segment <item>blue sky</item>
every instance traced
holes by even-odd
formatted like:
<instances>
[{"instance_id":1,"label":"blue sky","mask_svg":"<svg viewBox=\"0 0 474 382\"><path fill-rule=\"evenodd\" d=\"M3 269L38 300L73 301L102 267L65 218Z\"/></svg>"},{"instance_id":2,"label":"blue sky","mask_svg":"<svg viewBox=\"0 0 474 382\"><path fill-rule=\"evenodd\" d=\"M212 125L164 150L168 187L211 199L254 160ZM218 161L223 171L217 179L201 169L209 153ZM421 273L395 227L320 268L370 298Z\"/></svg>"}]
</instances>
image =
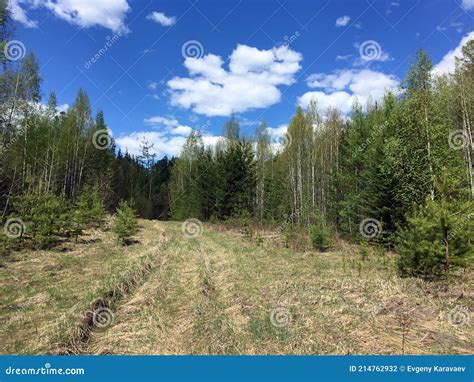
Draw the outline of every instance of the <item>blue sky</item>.
<instances>
[{"instance_id":1,"label":"blue sky","mask_svg":"<svg viewBox=\"0 0 474 382\"><path fill-rule=\"evenodd\" d=\"M422 48L429 52L438 74L450 72L461 42L474 37L474 0L391 1L379 0L316 1L254 0L176 0L170 1L114 0L9 0L16 28L15 38L23 43L27 51L34 51L41 64L43 99L52 91L57 92L59 104L72 104L79 88L83 88L90 97L94 112L104 110L107 123L120 147L137 154L142 136L154 143L157 156L178 154L187 134L193 129L202 130L206 143L212 144L222 132L222 127L231 112L235 112L246 134L250 136L259 120L266 120L274 137L281 137L298 103L304 107L315 98L323 112L329 106L336 106L346 114L356 96L364 105L368 98L379 99L388 88L395 91L417 49Z\"/></svg>"}]
</instances>

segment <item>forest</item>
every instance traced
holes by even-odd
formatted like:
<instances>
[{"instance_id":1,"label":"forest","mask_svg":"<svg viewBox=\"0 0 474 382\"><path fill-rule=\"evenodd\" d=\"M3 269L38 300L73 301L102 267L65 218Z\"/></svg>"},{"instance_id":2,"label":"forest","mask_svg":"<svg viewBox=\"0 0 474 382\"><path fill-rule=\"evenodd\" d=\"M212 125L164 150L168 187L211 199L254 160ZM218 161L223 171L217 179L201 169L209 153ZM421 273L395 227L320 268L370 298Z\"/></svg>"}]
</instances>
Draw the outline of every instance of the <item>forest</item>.
<instances>
[{"instance_id":1,"label":"forest","mask_svg":"<svg viewBox=\"0 0 474 382\"><path fill-rule=\"evenodd\" d=\"M283 129L272 124L281 117L264 102L267 120L249 121L249 115L226 109L212 145L203 129L182 125L186 133L174 135L164 126L147 126L159 136L179 142L179 150L161 154L152 138L133 141L135 149L128 151L122 143L126 128L134 129L127 139L139 137L140 126L122 126L122 135L111 134L120 128L113 110L100 110L93 88L43 93L64 81L50 83L51 73L37 57L45 57L41 46L34 45L36 30L24 28L19 39L8 3L26 7L25 3L0 1L0 355L160 354L241 355L473 355L472 334L474 239L474 38L456 49L455 71L438 76L428 51L411 49L406 73L397 73L395 86L382 97L361 102L354 96L351 111L324 106L320 98L303 107L292 103ZM150 77L158 64L169 70L167 64L184 60L191 77L175 79L173 83L211 83L213 78L194 76L192 68L207 65L229 81L242 80L238 62L243 60L248 83L256 74L248 68L260 57L270 57L272 68L257 74L263 78L283 70L275 49L265 50L239 44L226 67L207 45L204 58L183 57L188 42L203 48L197 39L182 43L182 34L166 34L179 19L155 12L143 15L145 4L133 3L135 15L149 25L141 30L133 22L134 33L104 40L116 44L91 75L116 80L111 57L123 53L131 61L155 29L175 47L165 64L159 47L155 56L142 55L150 73L136 66L134 74ZM290 85L302 59L296 44L307 42L306 58L314 51L313 37L301 33L286 40L287 69L294 74L262 85L280 95L279 87ZM182 115L169 98L158 101L166 86L141 77L144 105L135 115L140 124L150 107L168 110L177 124ZM88 39L114 30L110 25L87 32L56 18L48 31L66 30L78 35L70 47L85 48L78 56L53 65L74 62L95 46ZM351 28L349 14L331 21L334 37ZM73 5L91 11L90 3L81 2L44 2L43 7ZM360 31L355 23L352 36L345 35L351 49ZM122 101L131 105L137 100L124 90ZM178 16L185 2L169 2ZM51 14L30 4L29 14ZM108 13L113 3L96 0ZM272 2L262 2L262 11L272 11ZM206 115L188 107L190 122L197 114ZM348 71L356 72L357 57ZM311 24L313 33L324 26ZM206 103L220 101L207 95Z\"/></svg>"},{"instance_id":2,"label":"forest","mask_svg":"<svg viewBox=\"0 0 474 382\"><path fill-rule=\"evenodd\" d=\"M239 221L246 226L256 223L276 227L284 225L280 233L290 240L294 232L305 232L315 247L324 251L335 236L357 242L364 241L400 253L399 270L401 274L425 277L441 277L453 270L466 267L473 255L472 243L474 194L472 125L474 116L474 40L464 46L453 75L439 77L432 75L432 64L426 51L417 52L397 94L387 93L381 101L360 105L356 100L349 117L336 109L320 110L316 102L312 102L307 110L298 107L289 124L284 141L276 148L269 135L267 123L263 120L253 134L242 133L237 116L233 115L223 127L223 139L213 147L205 146L200 132L192 131L179 157L157 159L148 142L142 141L142 154L136 157L118 150L108 131L105 112L99 111L94 116L86 91L79 89L75 103L66 110L59 110L55 93L42 100L40 65L33 52L20 60L12 60L3 48L13 33L4 3L1 20L2 71L0 78L1 168L0 203L3 223L14 222L17 217L30 228L20 227L22 240L12 240L6 228L0 237L4 254L25 244L40 248L54 245L60 235L77 236L94 216L85 216L95 205L97 214L113 213L121 202L128 202L140 218L168 220Z\"/></svg>"}]
</instances>

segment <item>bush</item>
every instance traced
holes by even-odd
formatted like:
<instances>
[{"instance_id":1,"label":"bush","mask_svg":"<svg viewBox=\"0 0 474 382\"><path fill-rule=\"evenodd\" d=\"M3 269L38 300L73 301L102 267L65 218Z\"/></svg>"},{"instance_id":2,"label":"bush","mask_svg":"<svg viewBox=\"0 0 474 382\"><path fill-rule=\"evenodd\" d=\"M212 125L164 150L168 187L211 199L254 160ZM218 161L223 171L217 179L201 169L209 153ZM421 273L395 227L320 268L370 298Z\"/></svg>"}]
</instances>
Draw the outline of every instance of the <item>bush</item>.
<instances>
[{"instance_id":1,"label":"bush","mask_svg":"<svg viewBox=\"0 0 474 382\"><path fill-rule=\"evenodd\" d=\"M134 211L132 207L125 201L121 201L119 206L116 212L116 218L113 223L112 227L112 231L116 234L118 240L122 245L126 245L130 243L132 236L138 232L138 225L136 216Z\"/></svg>"},{"instance_id":2,"label":"bush","mask_svg":"<svg viewBox=\"0 0 474 382\"><path fill-rule=\"evenodd\" d=\"M330 248L331 244L330 235L326 227L322 225L310 225L310 236L311 242L314 248L318 249L320 251L324 251Z\"/></svg>"},{"instance_id":3,"label":"bush","mask_svg":"<svg viewBox=\"0 0 474 382\"><path fill-rule=\"evenodd\" d=\"M50 194L44 194L40 195L24 195L19 197L14 200L14 207L17 212L11 217L16 218L20 218L26 223L26 232L32 239L34 247L41 249L45 249L51 247L59 240L59 236L69 224L68 204L64 199Z\"/></svg>"},{"instance_id":4,"label":"bush","mask_svg":"<svg viewBox=\"0 0 474 382\"><path fill-rule=\"evenodd\" d=\"M309 232L310 240L314 248L318 249L320 251L324 251L328 249L331 245L331 236L329 231L326 225L323 216L317 211L313 213L312 219L313 223L309 228Z\"/></svg>"},{"instance_id":5,"label":"bush","mask_svg":"<svg viewBox=\"0 0 474 382\"><path fill-rule=\"evenodd\" d=\"M80 211L86 225L90 225L99 227L103 223L106 213L105 207L103 201L100 196L98 190L94 188L88 187L84 191L78 198L76 204L76 208Z\"/></svg>"},{"instance_id":6,"label":"bush","mask_svg":"<svg viewBox=\"0 0 474 382\"><path fill-rule=\"evenodd\" d=\"M427 279L440 278L444 276L450 271L467 266L474 254L470 236L472 232L473 202L461 204L446 199L436 203L430 200L412 215L407 218L408 223L406 227L400 231L400 242L397 246L397 251L400 255L398 263L399 272L403 276L413 276Z\"/></svg>"}]
</instances>

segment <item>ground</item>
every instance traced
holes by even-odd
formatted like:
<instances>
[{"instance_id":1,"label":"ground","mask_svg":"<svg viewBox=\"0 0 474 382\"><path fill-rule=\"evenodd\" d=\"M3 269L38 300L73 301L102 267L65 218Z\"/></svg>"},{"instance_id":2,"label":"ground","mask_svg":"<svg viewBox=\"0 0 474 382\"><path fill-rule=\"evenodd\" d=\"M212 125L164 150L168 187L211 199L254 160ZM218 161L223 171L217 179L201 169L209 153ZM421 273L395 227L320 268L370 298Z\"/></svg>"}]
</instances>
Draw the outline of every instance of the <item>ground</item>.
<instances>
[{"instance_id":1,"label":"ground","mask_svg":"<svg viewBox=\"0 0 474 382\"><path fill-rule=\"evenodd\" d=\"M472 354L474 350L471 328L474 305L472 272L463 272L448 282L429 283L417 279L397 277L394 253L382 254L370 250L363 257L359 247L340 241L329 251L322 253L315 251L297 252L263 239L252 239L236 231L221 230L217 225L204 225L201 235L189 238L182 234L182 223L140 220L141 230L132 246L120 246L109 231L91 230L76 243L67 241L50 251L22 251L2 260L0 271L0 354L405 354Z\"/></svg>"}]
</instances>

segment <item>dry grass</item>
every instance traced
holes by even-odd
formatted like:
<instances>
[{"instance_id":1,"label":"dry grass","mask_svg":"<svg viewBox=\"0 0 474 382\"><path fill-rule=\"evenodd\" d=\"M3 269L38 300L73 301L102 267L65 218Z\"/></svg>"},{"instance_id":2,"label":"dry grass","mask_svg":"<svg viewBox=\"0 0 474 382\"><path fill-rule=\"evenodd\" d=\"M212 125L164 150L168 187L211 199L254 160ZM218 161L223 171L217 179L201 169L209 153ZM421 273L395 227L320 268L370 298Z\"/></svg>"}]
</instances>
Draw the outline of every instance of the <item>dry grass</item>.
<instances>
[{"instance_id":1,"label":"dry grass","mask_svg":"<svg viewBox=\"0 0 474 382\"><path fill-rule=\"evenodd\" d=\"M88 246L71 244L72 250L68 252L23 253L16 256L16 260L0 270L1 287L8 292L2 296L2 310L0 316L5 331L1 334L2 353L43 353L66 346L68 350L88 354L467 354L474 351L470 324L454 326L448 322L447 315L455 306L467 309L471 318L474 307L472 273L465 273L447 283L428 283L415 279L401 279L395 274L395 254L382 255L369 252L368 258L363 260L358 247L341 242L331 251L323 253L309 251L302 253L272 245L270 241L252 241L235 232L226 232L220 227L206 225L202 236L189 240L182 236L180 223L141 221L144 228L138 238L141 243L128 247L118 247L107 234L102 234L97 242ZM92 330L84 341L71 344L71 338L77 338L78 318L92 303L138 274L136 280L111 301L116 320L108 328ZM273 325L270 316L277 307L284 316L276 316L280 326ZM152 261L154 265L145 274L139 273L146 261Z\"/></svg>"},{"instance_id":2,"label":"dry grass","mask_svg":"<svg viewBox=\"0 0 474 382\"><path fill-rule=\"evenodd\" d=\"M144 229L137 237L139 243L128 247L123 247L116 243L110 232L90 231L77 243L67 241L53 251L25 251L12 255L0 270L0 287L1 291L0 314L0 354L36 354L68 352L74 348L73 343L78 337L83 335L84 328L82 324L85 313L99 298L112 293L119 294L117 288L123 288L128 285L149 266L149 260L156 257L165 238L160 224L155 222L140 221Z\"/></svg>"}]
</instances>

